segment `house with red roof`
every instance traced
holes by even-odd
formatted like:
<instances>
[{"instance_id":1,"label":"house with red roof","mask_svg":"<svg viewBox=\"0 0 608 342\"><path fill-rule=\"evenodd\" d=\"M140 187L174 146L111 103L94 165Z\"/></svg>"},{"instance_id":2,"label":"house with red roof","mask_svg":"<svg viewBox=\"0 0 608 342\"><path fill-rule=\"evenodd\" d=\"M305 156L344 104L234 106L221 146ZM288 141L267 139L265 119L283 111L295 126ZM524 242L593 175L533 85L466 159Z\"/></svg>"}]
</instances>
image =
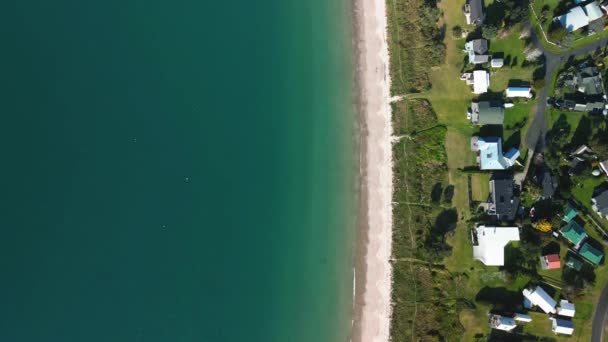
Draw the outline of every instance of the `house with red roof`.
<instances>
[{"instance_id":1,"label":"house with red roof","mask_svg":"<svg viewBox=\"0 0 608 342\"><path fill-rule=\"evenodd\" d=\"M559 269L561 266L560 259L558 254L552 254L550 255L542 256L541 259L541 263L542 269Z\"/></svg>"}]
</instances>

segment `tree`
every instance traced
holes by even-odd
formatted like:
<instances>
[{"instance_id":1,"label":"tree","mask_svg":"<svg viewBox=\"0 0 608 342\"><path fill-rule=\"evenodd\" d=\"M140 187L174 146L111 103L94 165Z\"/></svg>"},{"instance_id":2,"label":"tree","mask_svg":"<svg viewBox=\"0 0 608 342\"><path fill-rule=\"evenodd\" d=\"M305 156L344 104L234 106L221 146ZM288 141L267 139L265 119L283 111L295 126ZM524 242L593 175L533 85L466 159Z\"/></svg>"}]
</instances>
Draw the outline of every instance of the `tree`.
<instances>
[{"instance_id":1,"label":"tree","mask_svg":"<svg viewBox=\"0 0 608 342\"><path fill-rule=\"evenodd\" d=\"M457 39L462 38L462 28L459 26L457 25L452 28L452 33L453 37Z\"/></svg>"},{"instance_id":2,"label":"tree","mask_svg":"<svg viewBox=\"0 0 608 342\"><path fill-rule=\"evenodd\" d=\"M482 36L486 39L491 40L489 39L494 39L497 35L498 34L498 30L496 26L490 25L484 25L482 28Z\"/></svg>"},{"instance_id":3,"label":"tree","mask_svg":"<svg viewBox=\"0 0 608 342\"><path fill-rule=\"evenodd\" d=\"M549 29L548 36L551 41L556 42L561 42L563 39L568 33L560 24L552 24L552 25Z\"/></svg>"},{"instance_id":4,"label":"tree","mask_svg":"<svg viewBox=\"0 0 608 342\"><path fill-rule=\"evenodd\" d=\"M535 229L540 231L543 232L550 232L552 229L552 225L546 220L540 220L535 227Z\"/></svg>"}]
</instances>

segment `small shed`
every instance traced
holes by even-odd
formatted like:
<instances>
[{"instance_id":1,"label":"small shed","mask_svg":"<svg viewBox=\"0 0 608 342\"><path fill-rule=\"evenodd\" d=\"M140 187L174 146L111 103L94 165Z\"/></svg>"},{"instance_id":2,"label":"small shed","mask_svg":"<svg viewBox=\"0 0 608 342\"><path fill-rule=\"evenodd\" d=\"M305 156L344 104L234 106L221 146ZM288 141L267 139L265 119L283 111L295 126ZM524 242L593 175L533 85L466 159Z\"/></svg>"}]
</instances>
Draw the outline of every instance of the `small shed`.
<instances>
[{"instance_id":1,"label":"small shed","mask_svg":"<svg viewBox=\"0 0 608 342\"><path fill-rule=\"evenodd\" d=\"M506 97L511 98L517 97L530 98L532 97L531 88L529 87L508 87L506 90Z\"/></svg>"},{"instance_id":2,"label":"small shed","mask_svg":"<svg viewBox=\"0 0 608 342\"><path fill-rule=\"evenodd\" d=\"M500 68L504 66L504 60L501 58L492 58L491 61L491 67L494 68Z\"/></svg>"},{"instance_id":3,"label":"small shed","mask_svg":"<svg viewBox=\"0 0 608 342\"><path fill-rule=\"evenodd\" d=\"M577 212L575 208L569 203L567 203L565 207L564 212L563 221L566 221L564 222L569 223L573 218L577 216Z\"/></svg>"},{"instance_id":4,"label":"small shed","mask_svg":"<svg viewBox=\"0 0 608 342\"><path fill-rule=\"evenodd\" d=\"M583 261L581 260L577 257L573 255L569 255L566 259L565 265L569 267L575 269L573 270L579 271L582 269L583 265Z\"/></svg>"},{"instance_id":5,"label":"small shed","mask_svg":"<svg viewBox=\"0 0 608 342\"><path fill-rule=\"evenodd\" d=\"M499 315L490 315L489 320L490 327L494 329L506 331L510 331L514 329L516 326L516 324L513 318L503 316Z\"/></svg>"}]
</instances>

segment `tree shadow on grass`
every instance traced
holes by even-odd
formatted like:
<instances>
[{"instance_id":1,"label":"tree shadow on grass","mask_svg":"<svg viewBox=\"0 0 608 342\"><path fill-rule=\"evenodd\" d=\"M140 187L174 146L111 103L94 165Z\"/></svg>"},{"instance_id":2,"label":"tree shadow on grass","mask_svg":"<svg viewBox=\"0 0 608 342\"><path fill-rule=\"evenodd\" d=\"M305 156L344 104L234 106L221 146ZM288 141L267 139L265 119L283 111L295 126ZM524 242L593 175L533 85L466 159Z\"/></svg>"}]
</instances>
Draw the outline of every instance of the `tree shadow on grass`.
<instances>
[{"instance_id":1,"label":"tree shadow on grass","mask_svg":"<svg viewBox=\"0 0 608 342\"><path fill-rule=\"evenodd\" d=\"M521 131L517 130L507 138L505 140L503 144L504 145L503 150L503 151L507 151L511 148L514 148L519 149L521 144Z\"/></svg>"},{"instance_id":2,"label":"tree shadow on grass","mask_svg":"<svg viewBox=\"0 0 608 342\"><path fill-rule=\"evenodd\" d=\"M482 137L502 137L503 133L503 126L501 125L485 125L481 127L480 127L478 133L477 131L474 135Z\"/></svg>"},{"instance_id":3,"label":"tree shadow on grass","mask_svg":"<svg viewBox=\"0 0 608 342\"><path fill-rule=\"evenodd\" d=\"M500 287L492 288L485 285L478 293L475 298L475 302L481 302L493 305L493 310L510 311L516 311L520 307L523 300L523 296L521 292L508 290L504 287Z\"/></svg>"}]
</instances>

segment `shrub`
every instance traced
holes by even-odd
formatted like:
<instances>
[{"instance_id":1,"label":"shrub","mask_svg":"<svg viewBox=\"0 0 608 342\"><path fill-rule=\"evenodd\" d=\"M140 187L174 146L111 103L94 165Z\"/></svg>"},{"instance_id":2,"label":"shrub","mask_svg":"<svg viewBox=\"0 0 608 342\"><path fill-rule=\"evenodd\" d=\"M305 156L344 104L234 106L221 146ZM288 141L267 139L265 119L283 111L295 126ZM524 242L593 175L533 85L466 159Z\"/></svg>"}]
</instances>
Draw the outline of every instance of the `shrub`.
<instances>
[{"instance_id":1,"label":"shrub","mask_svg":"<svg viewBox=\"0 0 608 342\"><path fill-rule=\"evenodd\" d=\"M454 38L459 39L457 38L462 38L462 28L459 26L457 25L452 28L452 34Z\"/></svg>"},{"instance_id":2,"label":"shrub","mask_svg":"<svg viewBox=\"0 0 608 342\"><path fill-rule=\"evenodd\" d=\"M496 26L488 25L484 25L482 28L482 35L484 38L489 40L494 38L497 36L498 30Z\"/></svg>"}]
</instances>

